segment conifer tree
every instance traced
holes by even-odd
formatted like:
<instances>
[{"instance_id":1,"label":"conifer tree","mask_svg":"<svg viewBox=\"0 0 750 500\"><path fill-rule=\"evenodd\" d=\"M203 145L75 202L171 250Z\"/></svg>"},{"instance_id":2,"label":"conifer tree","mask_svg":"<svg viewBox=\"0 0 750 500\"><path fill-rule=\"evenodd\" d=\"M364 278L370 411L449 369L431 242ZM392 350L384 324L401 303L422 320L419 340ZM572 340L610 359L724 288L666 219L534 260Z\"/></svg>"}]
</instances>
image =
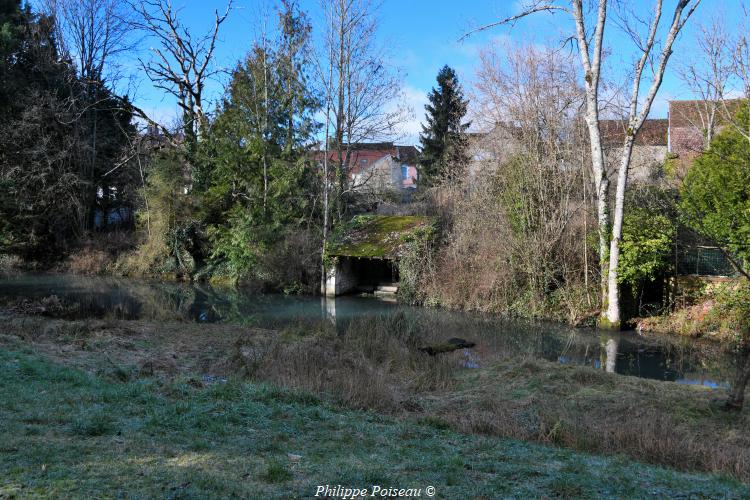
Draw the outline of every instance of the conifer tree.
<instances>
[{"instance_id":1,"label":"conifer tree","mask_svg":"<svg viewBox=\"0 0 750 500\"><path fill-rule=\"evenodd\" d=\"M426 124L422 126L424 132L420 135L421 149L421 167L420 184L427 186L436 184L439 179L451 179L456 177L468 160L465 131L471 123L461 123L466 113L468 102L464 97L463 90L453 69L446 65L438 72L437 79L438 87L432 89L428 97L430 102L424 107L427 111Z\"/></svg>"}]
</instances>

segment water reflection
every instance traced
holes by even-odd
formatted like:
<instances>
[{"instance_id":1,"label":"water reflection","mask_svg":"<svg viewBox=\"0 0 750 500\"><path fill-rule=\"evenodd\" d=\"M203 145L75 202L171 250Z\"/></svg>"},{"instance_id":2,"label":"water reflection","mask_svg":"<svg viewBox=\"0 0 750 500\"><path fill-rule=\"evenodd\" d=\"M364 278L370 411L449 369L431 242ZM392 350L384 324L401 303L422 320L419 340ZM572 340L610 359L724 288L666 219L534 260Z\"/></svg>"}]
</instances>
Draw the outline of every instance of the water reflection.
<instances>
[{"instance_id":1,"label":"water reflection","mask_svg":"<svg viewBox=\"0 0 750 500\"><path fill-rule=\"evenodd\" d=\"M60 275L22 275L0 279L0 301L11 301L20 298L40 298L55 295L72 307L72 314L81 317L111 317L123 319L177 320L201 322L231 322L266 328L280 328L302 322L327 320L343 334L352 320L383 315L401 314L415 325L424 342L443 342L452 337L460 337L477 343L476 349L465 351L463 365L469 368L500 358L544 359L565 364L584 365L614 373L710 387L728 387L728 381L733 379L736 365L728 355L717 350L696 349L694 344L648 339L632 333L602 335L595 330L575 329L553 323L513 321L491 316L405 306L372 298L343 297L332 299L309 297L253 294L242 290L218 288L198 284L154 283L106 278L88 278Z\"/></svg>"},{"instance_id":2,"label":"water reflection","mask_svg":"<svg viewBox=\"0 0 750 500\"><path fill-rule=\"evenodd\" d=\"M603 353L604 360L603 364L606 372L612 373L616 372L617 359L618 351L618 342L616 338L607 338L604 344L604 348Z\"/></svg>"}]
</instances>

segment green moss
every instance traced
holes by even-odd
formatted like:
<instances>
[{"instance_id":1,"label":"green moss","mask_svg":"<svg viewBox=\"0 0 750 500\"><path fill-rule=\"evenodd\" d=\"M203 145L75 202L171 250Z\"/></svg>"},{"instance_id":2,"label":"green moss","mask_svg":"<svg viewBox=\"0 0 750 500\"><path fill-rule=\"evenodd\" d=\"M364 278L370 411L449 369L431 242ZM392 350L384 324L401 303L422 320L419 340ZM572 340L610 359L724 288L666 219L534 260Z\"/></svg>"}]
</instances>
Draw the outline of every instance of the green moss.
<instances>
[{"instance_id":1,"label":"green moss","mask_svg":"<svg viewBox=\"0 0 750 500\"><path fill-rule=\"evenodd\" d=\"M434 218L418 216L384 216L368 215L366 216L357 216L347 223L339 226L333 233L329 241L327 252L328 257L339 256L390 259L398 259L403 253L407 244L414 240L433 233L436 222Z\"/></svg>"},{"instance_id":2,"label":"green moss","mask_svg":"<svg viewBox=\"0 0 750 500\"><path fill-rule=\"evenodd\" d=\"M609 320L605 315L601 315L598 320L597 325L599 329L604 330L615 331L619 331L621 327L619 320L614 322Z\"/></svg>"}]
</instances>

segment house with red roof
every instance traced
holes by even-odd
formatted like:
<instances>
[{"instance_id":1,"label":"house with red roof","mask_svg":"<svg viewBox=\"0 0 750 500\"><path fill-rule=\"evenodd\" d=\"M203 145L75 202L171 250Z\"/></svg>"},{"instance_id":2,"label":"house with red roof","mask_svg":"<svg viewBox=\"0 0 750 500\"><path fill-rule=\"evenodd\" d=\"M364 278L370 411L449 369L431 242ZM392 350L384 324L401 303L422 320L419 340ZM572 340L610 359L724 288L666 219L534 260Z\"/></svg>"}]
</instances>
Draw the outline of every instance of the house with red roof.
<instances>
[{"instance_id":1,"label":"house with red roof","mask_svg":"<svg viewBox=\"0 0 750 500\"><path fill-rule=\"evenodd\" d=\"M396 145L392 142L382 142L378 143L360 143L348 145L342 150L340 159L338 150L324 151L315 152L316 163L320 166L327 155L330 164L337 166L343 162L346 166L349 187L355 192L360 193L374 194L390 192L394 193L409 194L416 189L418 181L418 163L419 151L413 146Z\"/></svg>"},{"instance_id":2,"label":"house with red roof","mask_svg":"<svg viewBox=\"0 0 750 500\"><path fill-rule=\"evenodd\" d=\"M709 129L713 129L713 134L717 133L724 127L728 125L727 114L735 114L743 100L738 98L721 102L698 100L677 100L669 102L669 129L668 146L670 155L676 162L681 172L688 168L694 158L704 151L708 144L709 136Z\"/></svg>"}]
</instances>

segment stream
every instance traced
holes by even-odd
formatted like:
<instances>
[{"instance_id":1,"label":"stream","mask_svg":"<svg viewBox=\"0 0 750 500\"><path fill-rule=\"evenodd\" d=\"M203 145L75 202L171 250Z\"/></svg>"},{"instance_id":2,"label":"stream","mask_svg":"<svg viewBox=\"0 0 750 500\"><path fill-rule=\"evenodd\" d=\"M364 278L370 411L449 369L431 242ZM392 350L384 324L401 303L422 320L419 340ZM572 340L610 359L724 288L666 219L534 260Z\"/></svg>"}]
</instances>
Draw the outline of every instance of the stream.
<instances>
[{"instance_id":1,"label":"stream","mask_svg":"<svg viewBox=\"0 0 750 500\"><path fill-rule=\"evenodd\" d=\"M620 374L711 387L728 387L735 370L735 358L714 344L679 338L642 336L635 332L603 333L594 329L570 327L559 323L505 319L493 315L408 306L372 297L339 297L335 299L307 296L292 296L253 293L242 289L213 287L205 284L191 284L52 274L20 274L0 277L0 303L13 304L24 299L34 300L52 296L59 298L75 318L111 318L127 320L143 319L157 321L228 322L263 328L278 328L313 321L331 321L342 333L352 319L401 314L416 323L416 328L430 338L444 341L452 337L460 337L476 343L476 348L465 351L465 367L473 368L499 357L512 357L522 359L543 359L564 364L583 365Z\"/></svg>"}]
</instances>

